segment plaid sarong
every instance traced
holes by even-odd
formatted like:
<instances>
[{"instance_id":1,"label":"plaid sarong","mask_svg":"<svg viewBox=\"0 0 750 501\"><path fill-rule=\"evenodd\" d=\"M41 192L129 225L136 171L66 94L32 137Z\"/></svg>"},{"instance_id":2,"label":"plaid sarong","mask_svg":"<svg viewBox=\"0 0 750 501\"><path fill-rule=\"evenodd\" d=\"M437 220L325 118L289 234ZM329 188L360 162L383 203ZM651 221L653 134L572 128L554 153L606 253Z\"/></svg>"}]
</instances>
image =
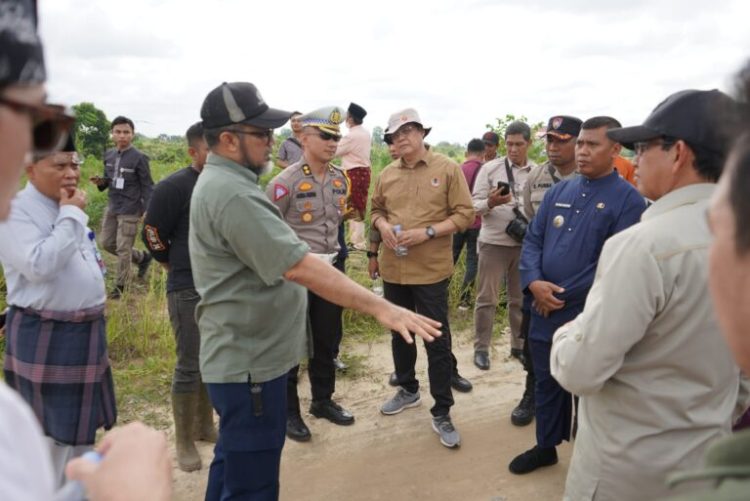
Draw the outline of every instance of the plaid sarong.
<instances>
[{"instance_id":1,"label":"plaid sarong","mask_svg":"<svg viewBox=\"0 0 750 501\"><path fill-rule=\"evenodd\" d=\"M117 415L112 375L107 350L104 305L74 312L39 311L11 306L8 312L6 331L6 352L4 368L5 379L8 385L16 390L33 409L45 433L59 443L70 445L93 445L97 428L110 429L115 423Z\"/></svg>"},{"instance_id":2,"label":"plaid sarong","mask_svg":"<svg viewBox=\"0 0 750 501\"><path fill-rule=\"evenodd\" d=\"M357 215L355 219L363 221L365 217L368 198L368 192L370 183L371 169L366 167L357 167L347 170L346 174L351 183L350 198L350 206L356 211Z\"/></svg>"}]
</instances>

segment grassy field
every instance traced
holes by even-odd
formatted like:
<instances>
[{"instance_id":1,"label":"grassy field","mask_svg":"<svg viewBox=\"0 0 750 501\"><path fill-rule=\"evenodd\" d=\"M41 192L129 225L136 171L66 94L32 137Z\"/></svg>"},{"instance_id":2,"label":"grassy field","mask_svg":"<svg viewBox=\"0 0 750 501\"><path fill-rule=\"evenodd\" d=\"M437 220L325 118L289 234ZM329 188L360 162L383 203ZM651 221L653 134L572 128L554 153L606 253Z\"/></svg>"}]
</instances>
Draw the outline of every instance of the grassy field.
<instances>
[{"instance_id":1,"label":"grassy field","mask_svg":"<svg viewBox=\"0 0 750 501\"><path fill-rule=\"evenodd\" d=\"M140 281L118 301L107 301L107 331L110 355L113 367L121 423L137 419L158 427L166 427L172 419L167 411L174 363L174 340L167 312L165 287L167 274L158 266L152 266L144 281ZM362 376L366 368L364 361L347 355L347 346L356 343L388 342L389 336L373 319L355 311L345 310L344 315L344 335L343 358L351 367L342 377L356 378ZM189 163L183 144L168 144L155 140L141 138L137 145L151 157L152 176L156 182ZM101 193L87 181L88 177L101 172L101 160L88 157L82 167L81 186L87 190L89 203L87 209L92 229L98 230L107 200L106 192ZM367 274L367 261L363 252L352 252L347 263L347 275L369 289L372 283ZM373 181L388 161L387 151L382 146L373 151ZM465 329L471 325L471 314L452 317L452 329L456 331ZM451 282L450 291L451 312L458 301L460 278ZM499 334L505 324L504 309L498 309L495 336ZM5 280L0 272L0 309L5 307ZM115 257L104 254L109 271L115 269ZM462 277L464 269L463 255L456 268L456 277ZM113 273L109 272L107 278L108 290L112 287ZM273 175L262 178L262 183L267 183ZM1 348L4 354L4 339L0 339ZM143 247L139 238L136 246Z\"/></svg>"}]
</instances>

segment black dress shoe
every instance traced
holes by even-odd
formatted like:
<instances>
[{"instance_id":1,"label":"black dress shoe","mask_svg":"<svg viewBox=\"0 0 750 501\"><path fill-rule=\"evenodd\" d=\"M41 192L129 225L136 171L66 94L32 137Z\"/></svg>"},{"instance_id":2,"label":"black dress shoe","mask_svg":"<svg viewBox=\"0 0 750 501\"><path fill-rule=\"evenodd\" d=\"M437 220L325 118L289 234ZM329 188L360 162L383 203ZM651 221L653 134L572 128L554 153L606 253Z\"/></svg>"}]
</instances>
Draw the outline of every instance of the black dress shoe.
<instances>
[{"instance_id":1,"label":"black dress shoe","mask_svg":"<svg viewBox=\"0 0 750 501\"><path fill-rule=\"evenodd\" d=\"M535 414L535 409L534 396L533 392L527 389L518 405L513 410L511 416L511 421L514 426L525 426L529 424L533 421Z\"/></svg>"},{"instance_id":2,"label":"black dress shoe","mask_svg":"<svg viewBox=\"0 0 750 501\"><path fill-rule=\"evenodd\" d=\"M311 435L310 431L302 419L300 415L290 415L287 417L286 430L286 436L290 439L300 442L306 442L311 439Z\"/></svg>"},{"instance_id":3,"label":"black dress shoe","mask_svg":"<svg viewBox=\"0 0 750 501\"><path fill-rule=\"evenodd\" d=\"M314 401L311 403L310 412L315 417L328 419L330 421L335 424L342 425L350 425L354 423L354 416L349 412L333 401L329 399L328 400Z\"/></svg>"},{"instance_id":4,"label":"black dress shoe","mask_svg":"<svg viewBox=\"0 0 750 501\"><path fill-rule=\"evenodd\" d=\"M390 386L397 387L399 386L399 383L397 375L394 370L389 377L389 379L388 383Z\"/></svg>"},{"instance_id":5,"label":"black dress shoe","mask_svg":"<svg viewBox=\"0 0 750 501\"><path fill-rule=\"evenodd\" d=\"M464 393L470 392L474 388L471 382L457 373L451 376L451 387L455 390Z\"/></svg>"},{"instance_id":6,"label":"black dress shoe","mask_svg":"<svg viewBox=\"0 0 750 501\"><path fill-rule=\"evenodd\" d=\"M547 448L541 448L534 446L533 448L515 457L509 465L509 470L515 474L523 474L531 472L541 467L553 465L558 462L558 458L555 447Z\"/></svg>"},{"instance_id":7,"label":"black dress shoe","mask_svg":"<svg viewBox=\"0 0 750 501\"><path fill-rule=\"evenodd\" d=\"M490 362L488 353L483 351L476 351L474 355L474 363L476 367L482 370L489 370L490 366Z\"/></svg>"}]
</instances>

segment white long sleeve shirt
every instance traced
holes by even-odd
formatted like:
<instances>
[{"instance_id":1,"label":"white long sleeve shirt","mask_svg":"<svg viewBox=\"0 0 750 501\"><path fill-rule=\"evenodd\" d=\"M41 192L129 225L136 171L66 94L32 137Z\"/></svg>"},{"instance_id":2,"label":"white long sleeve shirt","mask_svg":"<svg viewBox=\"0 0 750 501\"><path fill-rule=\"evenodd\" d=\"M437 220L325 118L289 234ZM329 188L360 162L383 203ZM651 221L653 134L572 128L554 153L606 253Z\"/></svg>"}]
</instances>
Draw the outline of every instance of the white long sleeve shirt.
<instances>
[{"instance_id":1,"label":"white long sleeve shirt","mask_svg":"<svg viewBox=\"0 0 750 501\"><path fill-rule=\"evenodd\" d=\"M88 216L77 207L71 205L59 206L57 202L42 194L29 182L13 201L10 218L0 224L0 261L3 267L7 284L7 304L40 310L75 311L104 304L106 297L104 280L93 232L87 227Z\"/></svg>"}]
</instances>

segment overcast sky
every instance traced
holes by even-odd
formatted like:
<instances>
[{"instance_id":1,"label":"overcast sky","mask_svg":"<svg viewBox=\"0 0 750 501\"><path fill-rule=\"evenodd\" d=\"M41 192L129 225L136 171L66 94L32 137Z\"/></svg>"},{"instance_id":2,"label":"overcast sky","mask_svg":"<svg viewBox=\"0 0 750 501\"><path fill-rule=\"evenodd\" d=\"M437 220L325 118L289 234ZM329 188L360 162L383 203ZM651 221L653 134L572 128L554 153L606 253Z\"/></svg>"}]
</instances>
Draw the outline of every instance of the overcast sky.
<instances>
[{"instance_id":1,"label":"overcast sky","mask_svg":"<svg viewBox=\"0 0 750 501\"><path fill-rule=\"evenodd\" d=\"M152 137L160 133L181 134L197 119L204 95L223 81L249 81L256 84L270 107L306 111L335 103L345 108L351 100L368 109L365 127L386 126L389 114L407 107L417 108L425 125L434 127L430 139L464 143L485 131L485 125L508 113L527 116L531 121L545 121L554 114L572 114L584 119L599 114L613 115L627 125L640 123L657 103L674 91L689 88L730 90L731 76L750 55L750 3L745 0L629 0L625 1L557 0L532 1L448 0L413 1L405 0L354 1L130 0L123 2L80 0L40 0L40 28L45 45L51 101L70 105L90 100L111 118L121 114L134 119L137 131Z\"/></svg>"}]
</instances>

